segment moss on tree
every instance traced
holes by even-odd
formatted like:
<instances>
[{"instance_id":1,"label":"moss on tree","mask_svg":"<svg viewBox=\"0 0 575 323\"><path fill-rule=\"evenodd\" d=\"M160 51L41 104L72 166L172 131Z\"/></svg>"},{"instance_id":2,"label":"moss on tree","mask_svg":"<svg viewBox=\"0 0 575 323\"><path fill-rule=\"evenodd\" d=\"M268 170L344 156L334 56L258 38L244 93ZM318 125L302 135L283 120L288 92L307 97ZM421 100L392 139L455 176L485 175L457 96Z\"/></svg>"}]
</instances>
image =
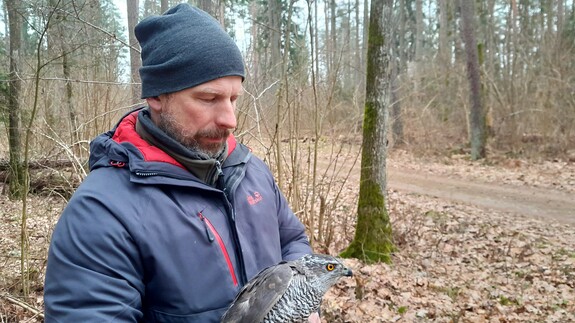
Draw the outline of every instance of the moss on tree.
<instances>
[{"instance_id":1,"label":"moss on tree","mask_svg":"<svg viewBox=\"0 0 575 323\"><path fill-rule=\"evenodd\" d=\"M376 158L385 158L375 153L377 141L377 131L378 109L377 105L372 102L366 102L363 127L364 140L363 144L361 168L361 179L358 206L358 220L354 239L350 245L340 256L347 258L351 257L360 259L366 262L378 262L382 261L387 263L391 262L390 255L395 249L392 239L392 228L389 220L389 216L385 204L385 196L378 179L378 172L386 170L378 169Z\"/></svg>"},{"instance_id":2,"label":"moss on tree","mask_svg":"<svg viewBox=\"0 0 575 323\"><path fill-rule=\"evenodd\" d=\"M340 255L345 258L354 257L366 262L377 262L382 261L388 263L391 261L390 255L395 249L392 240L392 230L387 211L385 207L385 199L378 184L369 180L361 182L360 189L360 199L358 205L358 222L356 226L355 238L347 249Z\"/></svg>"}]
</instances>

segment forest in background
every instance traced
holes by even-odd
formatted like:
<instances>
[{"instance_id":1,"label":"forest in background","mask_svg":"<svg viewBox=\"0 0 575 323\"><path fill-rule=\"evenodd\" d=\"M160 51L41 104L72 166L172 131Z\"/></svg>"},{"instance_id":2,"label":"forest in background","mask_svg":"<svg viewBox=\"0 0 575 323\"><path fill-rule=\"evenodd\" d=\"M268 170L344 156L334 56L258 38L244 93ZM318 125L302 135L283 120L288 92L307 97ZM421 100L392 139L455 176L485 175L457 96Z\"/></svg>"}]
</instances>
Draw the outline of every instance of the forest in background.
<instances>
[{"instance_id":1,"label":"forest in background","mask_svg":"<svg viewBox=\"0 0 575 323\"><path fill-rule=\"evenodd\" d=\"M334 176L346 164L358 162L365 93L367 26L369 1L235 1L217 2L205 0L193 3L214 15L239 43L244 52L248 75L244 83L245 93L238 105L239 126L235 135L260 154L278 175L278 182L288 197L292 207L304 222L319 250L331 250L336 233L330 219L339 210L347 179ZM2 43L0 50L0 116L7 136L0 136L0 175L3 182L11 184L7 177L11 157L31 166L31 192L58 196L64 201L88 172L86 165L90 139L112 128L120 116L143 103L139 98L139 82L133 67L137 65L139 47L123 30L123 15L134 24L145 16L162 13L162 8L174 5L176 1L126 0L126 13L120 13L116 0L3 0ZM575 1L531 0L464 0L475 5L473 34L477 41L481 76L481 92L487 127L487 163L490 156L561 160L575 159ZM391 98L388 109L390 116L389 144L418 154L465 155L469 153L469 86L459 4L458 0L394 0L392 17L384 23L392 25L386 49L390 60ZM22 269L33 282L41 282L47 245L32 245L31 266ZM331 160L321 170L310 164L317 151ZM27 235L25 211L22 216L22 238ZM22 251L31 242L22 239ZM40 233L49 236L50 225Z\"/></svg>"},{"instance_id":2,"label":"forest in background","mask_svg":"<svg viewBox=\"0 0 575 323\"><path fill-rule=\"evenodd\" d=\"M11 1L3 1L4 26L1 56L0 117L8 134L10 118L17 118L20 134L31 125L30 144L31 159L87 158L88 140L111 127L119 116L140 102L137 75L131 74L128 61L138 59L138 44L127 38L116 2L109 0L79 0ZM248 140L252 137L355 136L360 131L363 109L368 6L362 1L200 1L196 4L216 16L233 36L242 41L248 74L245 84L246 92L238 110L240 120L239 137ZM567 156L575 147L575 1L531 0L495 1L475 1L475 35L480 58L482 94L489 133L489 149L513 156L548 157ZM392 20L385 23L393 25L389 49L394 82L390 113L393 126L391 141L418 150L465 150L468 139L468 85L465 69L466 62L460 31L458 0L395 0ZM20 18L17 32L21 35L16 57L17 71L10 73L10 26L8 19L8 2ZM127 0L128 7L138 4L136 22L146 16L161 13L161 2ZM12 102L9 81L16 78L20 81L18 102ZM8 136L1 136L0 148L4 156L8 153ZM172 5L177 2L164 0L165 4Z\"/></svg>"}]
</instances>

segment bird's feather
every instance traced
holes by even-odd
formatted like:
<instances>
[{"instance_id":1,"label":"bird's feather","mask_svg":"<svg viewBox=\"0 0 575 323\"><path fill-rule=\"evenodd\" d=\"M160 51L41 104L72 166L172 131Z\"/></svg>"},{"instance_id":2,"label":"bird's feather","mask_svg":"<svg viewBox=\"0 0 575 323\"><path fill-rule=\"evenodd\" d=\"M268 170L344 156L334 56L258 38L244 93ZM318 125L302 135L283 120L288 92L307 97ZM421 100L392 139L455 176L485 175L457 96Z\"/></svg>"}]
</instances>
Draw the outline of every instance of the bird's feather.
<instances>
[{"instance_id":1,"label":"bird's feather","mask_svg":"<svg viewBox=\"0 0 575 323\"><path fill-rule=\"evenodd\" d=\"M222 322L237 323L247 323L262 322L265 316L277 302L287 289L293 277L292 267L288 264L284 262L274 266L266 268L253 278L241 291L233 302L236 306L232 307L223 317Z\"/></svg>"}]
</instances>

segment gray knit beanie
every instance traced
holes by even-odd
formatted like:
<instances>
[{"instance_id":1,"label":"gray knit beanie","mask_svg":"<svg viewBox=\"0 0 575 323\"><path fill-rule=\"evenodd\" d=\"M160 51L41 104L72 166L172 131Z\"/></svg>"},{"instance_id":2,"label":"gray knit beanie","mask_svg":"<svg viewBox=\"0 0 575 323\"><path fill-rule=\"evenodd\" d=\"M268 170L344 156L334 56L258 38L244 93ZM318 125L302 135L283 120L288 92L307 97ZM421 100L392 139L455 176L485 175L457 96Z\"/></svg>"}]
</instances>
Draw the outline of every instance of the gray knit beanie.
<instances>
[{"instance_id":1,"label":"gray knit beanie","mask_svg":"<svg viewBox=\"0 0 575 323\"><path fill-rule=\"evenodd\" d=\"M147 17L135 26L135 34L141 47L142 66L139 71L142 83L142 99L185 89L225 76L238 76L245 77L243 59L238 47L230 36L226 33L217 20L205 12L188 4L179 4L161 15Z\"/></svg>"}]
</instances>

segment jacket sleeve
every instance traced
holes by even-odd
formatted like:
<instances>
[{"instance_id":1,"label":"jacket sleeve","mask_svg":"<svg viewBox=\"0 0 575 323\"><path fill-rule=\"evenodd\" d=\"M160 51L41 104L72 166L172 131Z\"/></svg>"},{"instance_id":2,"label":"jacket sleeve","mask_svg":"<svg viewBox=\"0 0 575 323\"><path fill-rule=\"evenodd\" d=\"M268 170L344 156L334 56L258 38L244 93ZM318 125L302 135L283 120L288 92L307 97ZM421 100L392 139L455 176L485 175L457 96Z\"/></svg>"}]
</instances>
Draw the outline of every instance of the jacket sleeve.
<instances>
[{"instance_id":1,"label":"jacket sleeve","mask_svg":"<svg viewBox=\"0 0 575 323\"><path fill-rule=\"evenodd\" d=\"M287 201L277 185L274 185L275 192L278 203L278 215L280 234L280 240L282 248L282 259L288 261L297 259L306 254L310 254L312 251L309 242L309 240L305 232L305 227L293 212L289 206Z\"/></svg>"},{"instance_id":2,"label":"jacket sleeve","mask_svg":"<svg viewBox=\"0 0 575 323\"><path fill-rule=\"evenodd\" d=\"M53 234L49 251L44 288L45 314L45 322L136 322L142 319L141 301L144 290L142 265L136 243L126 228L126 224L117 216L118 210L112 205L121 203L110 203L110 196L102 192L88 191L80 188L72 198L62 214Z\"/></svg>"}]
</instances>

